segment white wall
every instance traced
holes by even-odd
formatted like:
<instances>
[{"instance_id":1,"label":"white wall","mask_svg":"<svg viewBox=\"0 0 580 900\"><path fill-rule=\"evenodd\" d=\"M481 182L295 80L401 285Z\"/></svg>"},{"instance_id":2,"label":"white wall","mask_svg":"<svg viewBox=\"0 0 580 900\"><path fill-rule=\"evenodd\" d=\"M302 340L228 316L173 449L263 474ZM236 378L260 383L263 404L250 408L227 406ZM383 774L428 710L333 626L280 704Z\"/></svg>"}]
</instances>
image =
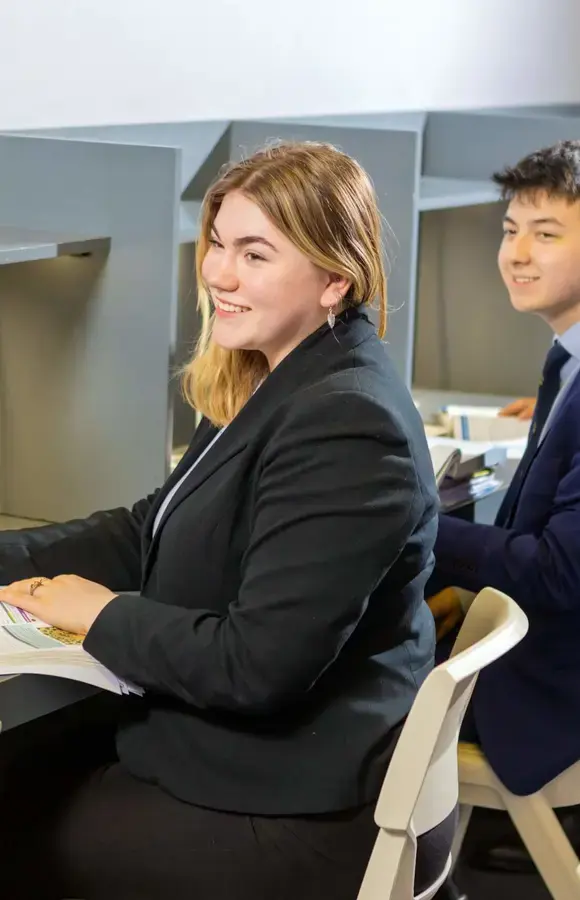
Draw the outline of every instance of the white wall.
<instances>
[{"instance_id":1,"label":"white wall","mask_svg":"<svg viewBox=\"0 0 580 900\"><path fill-rule=\"evenodd\" d=\"M0 130L98 124L265 117L576 102L580 101L579 0L0 0Z\"/></svg>"}]
</instances>

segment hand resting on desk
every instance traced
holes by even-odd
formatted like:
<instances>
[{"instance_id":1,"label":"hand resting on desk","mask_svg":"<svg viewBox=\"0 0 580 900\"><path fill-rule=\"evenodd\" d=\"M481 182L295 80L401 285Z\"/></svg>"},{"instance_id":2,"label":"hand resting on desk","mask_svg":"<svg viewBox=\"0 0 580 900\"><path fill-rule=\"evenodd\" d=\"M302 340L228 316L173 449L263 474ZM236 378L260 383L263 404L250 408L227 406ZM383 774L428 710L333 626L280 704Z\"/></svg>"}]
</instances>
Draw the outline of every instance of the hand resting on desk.
<instances>
[{"instance_id":1,"label":"hand resting on desk","mask_svg":"<svg viewBox=\"0 0 580 900\"><path fill-rule=\"evenodd\" d=\"M21 608L49 624L76 634L86 634L100 613L117 595L104 586L75 575L61 575L52 579L42 578L42 585L35 587L33 596L30 592L31 586L41 579L28 579L12 583L2 590L2 601Z\"/></svg>"},{"instance_id":2,"label":"hand resting on desk","mask_svg":"<svg viewBox=\"0 0 580 900\"><path fill-rule=\"evenodd\" d=\"M524 421L532 420L535 411L536 401L536 397L527 397L517 399L500 410L499 417L514 417Z\"/></svg>"}]
</instances>

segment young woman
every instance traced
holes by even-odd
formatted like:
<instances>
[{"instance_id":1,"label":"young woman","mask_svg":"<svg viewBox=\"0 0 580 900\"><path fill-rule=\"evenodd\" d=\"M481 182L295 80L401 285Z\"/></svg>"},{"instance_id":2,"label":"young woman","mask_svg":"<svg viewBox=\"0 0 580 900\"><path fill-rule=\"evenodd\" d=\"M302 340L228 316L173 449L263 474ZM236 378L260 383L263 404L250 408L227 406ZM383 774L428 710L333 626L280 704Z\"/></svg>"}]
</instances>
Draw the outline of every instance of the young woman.
<instances>
[{"instance_id":1,"label":"young woman","mask_svg":"<svg viewBox=\"0 0 580 900\"><path fill-rule=\"evenodd\" d=\"M386 290L379 212L369 178L355 161L327 144L297 143L270 147L229 168L205 196L197 258L199 293L204 325L197 351L184 376L185 392L203 419L184 458L163 488L133 507L95 514L86 520L7 535L0 549L0 578L13 582L4 598L63 628L86 634L85 649L121 677L144 688L143 698L127 700L116 740L116 757L59 789L59 804L44 803L43 823L20 833L5 798L1 806L16 849L51 866L39 897L265 900L355 897L375 839L374 806L400 727L433 660L434 624L423 597L436 532L437 494L421 421L380 340L386 328ZM417 887L422 888L441 871L448 853L453 823L448 822L420 840ZM378 332L365 310L378 307Z\"/></svg>"}]
</instances>

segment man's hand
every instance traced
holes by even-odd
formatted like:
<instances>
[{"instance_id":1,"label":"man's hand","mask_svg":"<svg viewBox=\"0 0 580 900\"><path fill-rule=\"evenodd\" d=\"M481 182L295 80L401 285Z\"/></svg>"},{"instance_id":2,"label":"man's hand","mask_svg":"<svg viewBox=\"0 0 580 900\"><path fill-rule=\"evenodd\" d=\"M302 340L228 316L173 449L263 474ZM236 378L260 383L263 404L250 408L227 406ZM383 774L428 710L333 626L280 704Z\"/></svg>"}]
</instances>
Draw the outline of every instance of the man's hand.
<instances>
[{"instance_id":1,"label":"man's hand","mask_svg":"<svg viewBox=\"0 0 580 900\"><path fill-rule=\"evenodd\" d=\"M520 398L509 404L498 412L500 417L514 417L524 421L532 420L536 404L536 398L532 397L526 398Z\"/></svg>"},{"instance_id":2,"label":"man's hand","mask_svg":"<svg viewBox=\"0 0 580 900\"><path fill-rule=\"evenodd\" d=\"M444 637L458 625L464 615L459 595L455 589L451 587L445 589L429 598L427 602L436 622L436 636L438 641Z\"/></svg>"}]
</instances>

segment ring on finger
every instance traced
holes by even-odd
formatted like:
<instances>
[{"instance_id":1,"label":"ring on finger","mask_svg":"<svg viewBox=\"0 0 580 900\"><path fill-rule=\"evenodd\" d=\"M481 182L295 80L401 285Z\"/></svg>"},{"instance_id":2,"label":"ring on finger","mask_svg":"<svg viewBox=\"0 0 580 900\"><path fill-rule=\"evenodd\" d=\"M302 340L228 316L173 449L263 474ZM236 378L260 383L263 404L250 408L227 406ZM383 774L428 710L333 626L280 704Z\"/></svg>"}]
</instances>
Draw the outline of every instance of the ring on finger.
<instances>
[{"instance_id":1,"label":"ring on finger","mask_svg":"<svg viewBox=\"0 0 580 900\"><path fill-rule=\"evenodd\" d=\"M32 581L29 588L29 592L31 596L34 596L36 590L43 585L46 579L41 577Z\"/></svg>"}]
</instances>

